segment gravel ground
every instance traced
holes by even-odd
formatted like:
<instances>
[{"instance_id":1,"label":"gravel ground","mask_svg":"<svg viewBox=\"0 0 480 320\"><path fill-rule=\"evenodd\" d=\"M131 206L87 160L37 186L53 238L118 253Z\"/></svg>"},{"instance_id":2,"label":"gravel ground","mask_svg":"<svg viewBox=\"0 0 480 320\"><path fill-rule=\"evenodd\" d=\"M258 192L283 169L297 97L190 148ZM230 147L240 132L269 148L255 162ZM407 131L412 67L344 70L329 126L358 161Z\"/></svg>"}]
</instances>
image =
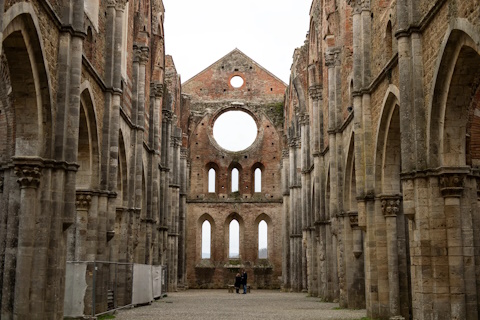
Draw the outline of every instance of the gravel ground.
<instances>
[{"instance_id":1,"label":"gravel ground","mask_svg":"<svg viewBox=\"0 0 480 320\"><path fill-rule=\"evenodd\" d=\"M226 290L189 290L181 292L168 293L167 297L154 302L150 305L119 311L115 314L117 320L137 319L142 320L166 319L185 320L193 319L197 320L256 319L285 319L306 320L333 319L337 320L350 319L360 319L366 315L366 310L352 310L340 309L337 303L323 303L317 298L307 297L306 293L284 293L277 291L258 290L246 295L230 293Z\"/></svg>"}]
</instances>

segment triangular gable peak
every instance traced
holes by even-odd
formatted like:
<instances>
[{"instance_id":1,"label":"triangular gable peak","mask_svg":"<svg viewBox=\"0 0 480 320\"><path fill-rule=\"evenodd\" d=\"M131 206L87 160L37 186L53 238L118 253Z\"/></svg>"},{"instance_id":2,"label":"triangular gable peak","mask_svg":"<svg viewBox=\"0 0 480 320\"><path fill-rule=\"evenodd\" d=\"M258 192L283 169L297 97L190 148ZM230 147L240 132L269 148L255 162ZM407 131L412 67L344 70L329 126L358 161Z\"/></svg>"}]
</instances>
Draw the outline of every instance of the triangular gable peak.
<instances>
[{"instance_id":1,"label":"triangular gable peak","mask_svg":"<svg viewBox=\"0 0 480 320\"><path fill-rule=\"evenodd\" d=\"M193 100L208 101L231 100L258 102L263 101L282 101L286 87L285 83L246 55L238 49L236 49L214 63L198 74L187 81L182 85L183 93L188 94Z\"/></svg>"}]
</instances>

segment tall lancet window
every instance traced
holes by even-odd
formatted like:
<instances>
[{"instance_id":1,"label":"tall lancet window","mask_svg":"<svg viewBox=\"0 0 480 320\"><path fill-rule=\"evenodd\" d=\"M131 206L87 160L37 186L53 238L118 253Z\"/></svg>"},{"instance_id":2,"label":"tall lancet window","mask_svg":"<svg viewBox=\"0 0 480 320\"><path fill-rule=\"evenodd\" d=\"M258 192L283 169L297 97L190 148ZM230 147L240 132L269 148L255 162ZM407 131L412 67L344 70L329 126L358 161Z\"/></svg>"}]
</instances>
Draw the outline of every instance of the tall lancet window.
<instances>
[{"instance_id":1,"label":"tall lancet window","mask_svg":"<svg viewBox=\"0 0 480 320\"><path fill-rule=\"evenodd\" d=\"M230 222L229 229L229 258L234 259L240 258L239 257L239 244L240 234L239 225L238 221L234 219Z\"/></svg>"},{"instance_id":2,"label":"tall lancet window","mask_svg":"<svg viewBox=\"0 0 480 320\"><path fill-rule=\"evenodd\" d=\"M216 191L216 173L215 169L211 168L208 172L208 192L211 193L215 193Z\"/></svg>"},{"instance_id":3,"label":"tall lancet window","mask_svg":"<svg viewBox=\"0 0 480 320\"><path fill-rule=\"evenodd\" d=\"M267 259L268 257L268 249L267 251L268 245L268 226L264 219L259 223L258 228L258 255L259 259Z\"/></svg>"},{"instance_id":4,"label":"tall lancet window","mask_svg":"<svg viewBox=\"0 0 480 320\"><path fill-rule=\"evenodd\" d=\"M211 257L211 225L209 221L205 220L202 225L202 239L201 243L202 243L202 249L201 255L202 259L210 259Z\"/></svg>"},{"instance_id":5,"label":"tall lancet window","mask_svg":"<svg viewBox=\"0 0 480 320\"><path fill-rule=\"evenodd\" d=\"M262 172L260 168L257 168L254 173L254 182L255 182L254 186L255 188L255 192L261 192L262 176Z\"/></svg>"},{"instance_id":6,"label":"tall lancet window","mask_svg":"<svg viewBox=\"0 0 480 320\"><path fill-rule=\"evenodd\" d=\"M231 172L231 191L234 192L238 192L239 190L239 171L237 168L233 168Z\"/></svg>"}]
</instances>

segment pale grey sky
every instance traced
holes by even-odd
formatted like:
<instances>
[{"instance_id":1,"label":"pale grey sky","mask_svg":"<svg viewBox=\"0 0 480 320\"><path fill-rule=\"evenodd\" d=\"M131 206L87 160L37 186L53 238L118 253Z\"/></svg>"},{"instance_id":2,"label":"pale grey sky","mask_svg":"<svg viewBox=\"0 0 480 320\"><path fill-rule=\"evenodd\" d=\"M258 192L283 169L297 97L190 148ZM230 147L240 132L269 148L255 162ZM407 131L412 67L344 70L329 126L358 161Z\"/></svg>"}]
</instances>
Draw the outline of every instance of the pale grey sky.
<instances>
[{"instance_id":1,"label":"pale grey sky","mask_svg":"<svg viewBox=\"0 0 480 320\"><path fill-rule=\"evenodd\" d=\"M288 84L294 49L303 45L309 25L309 11L312 0L164 0L165 10L165 39L166 53L172 55L177 69L184 82L200 72L236 48L240 50L262 66Z\"/></svg>"}]
</instances>

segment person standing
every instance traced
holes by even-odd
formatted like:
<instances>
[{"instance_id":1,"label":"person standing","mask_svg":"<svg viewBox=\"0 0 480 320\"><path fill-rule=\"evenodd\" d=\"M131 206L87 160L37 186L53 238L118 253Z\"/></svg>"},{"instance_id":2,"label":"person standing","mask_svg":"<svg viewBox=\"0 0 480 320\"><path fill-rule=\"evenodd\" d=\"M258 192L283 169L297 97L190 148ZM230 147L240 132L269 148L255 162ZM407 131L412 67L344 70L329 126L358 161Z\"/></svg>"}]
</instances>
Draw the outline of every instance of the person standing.
<instances>
[{"instance_id":1,"label":"person standing","mask_svg":"<svg viewBox=\"0 0 480 320\"><path fill-rule=\"evenodd\" d=\"M240 273L237 273L235 279L234 287L235 287L237 295L239 293L239 289L242 284L242 277Z\"/></svg>"},{"instance_id":2,"label":"person standing","mask_svg":"<svg viewBox=\"0 0 480 320\"><path fill-rule=\"evenodd\" d=\"M241 277L243 288L243 294L246 294L247 292L247 274L245 270L243 270L242 277Z\"/></svg>"}]
</instances>

